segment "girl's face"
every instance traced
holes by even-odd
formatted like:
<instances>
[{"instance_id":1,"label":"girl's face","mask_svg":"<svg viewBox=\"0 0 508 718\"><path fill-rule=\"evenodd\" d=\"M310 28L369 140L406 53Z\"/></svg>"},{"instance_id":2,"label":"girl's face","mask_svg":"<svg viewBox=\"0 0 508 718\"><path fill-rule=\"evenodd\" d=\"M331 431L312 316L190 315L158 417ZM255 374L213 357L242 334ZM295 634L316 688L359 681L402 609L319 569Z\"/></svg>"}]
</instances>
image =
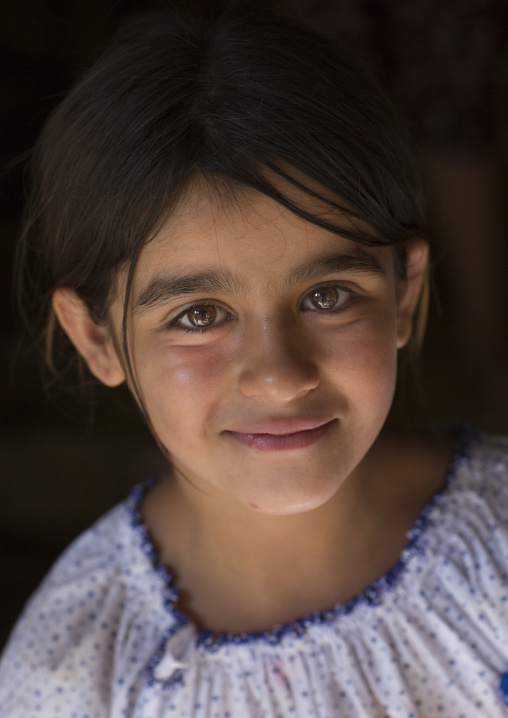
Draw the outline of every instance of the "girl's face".
<instances>
[{"instance_id":1,"label":"girl's face","mask_svg":"<svg viewBox=\"0 0 508 718\"><path fill-rule=\"evenodd\" d=\"M156 435L169 452L176 472L200 490L225 492L240 503L264 513L287 514L313 509L327 501L361 462L385 422L395 388L397 349L408 340L421 277L413 278L399 286L394 274L392 248L368 248L330 233L304 221L260 193L250 192L225 206L202 191L197 191L171 218L159 235L143 249L135 274L128 331L131 359L138 390ZM112 306L113 328L119 334L123 304L118 298ZM417 241L408 244L409 260L425 255L425 242ZM301 194L300 200L310 210L314 201ZM350 219L342 218L343 226L351 228Z\"/></svg>"}]
</instances>

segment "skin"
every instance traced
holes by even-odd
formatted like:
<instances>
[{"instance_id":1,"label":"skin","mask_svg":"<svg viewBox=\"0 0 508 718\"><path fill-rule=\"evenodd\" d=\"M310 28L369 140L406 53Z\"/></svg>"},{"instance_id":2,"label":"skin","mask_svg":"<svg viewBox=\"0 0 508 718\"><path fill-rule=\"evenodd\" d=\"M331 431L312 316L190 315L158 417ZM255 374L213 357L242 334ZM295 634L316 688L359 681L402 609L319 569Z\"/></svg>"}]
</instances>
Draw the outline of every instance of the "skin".
<instances>
[{"instance_id":1,"label":"skin","mask_svg":"<svg viewBox=\"0 0 508 718\"><path fill-rule=\"evenodd\" d=\"M263 630L308 612L325 609L356 594L395 563L420 508L444 480L450 447L409 440L378 438L393 399L398 349L407 344L427 262L427 243L416 238L408 243L408 278L403 283L396 278L391 247L363 248L377 262L380 271L350 269L321 271L313 277L287 282L297 269L333 252L351 256L359 245L310 224L259 193L247 192L226 206L198 185L141 255L134 277L128 335L136 386L154 432L171 459L172 471L148 496L142 511L164 562L171 567L182 593L181 604L199 627L220 631ZM109 325L96 326L72 289L55 291L54 308L62 325L94 374L110 386L126 380L123 358L116 351L122 318L125 275L120 273ZM235 434L258 422L301 418L331 423L324 435L309 446L285 451L261 451L235 439ZM236 286L169 298L136 307L154 278L226 270L236 277ZM196 304L216 307L216 325L203 332L186 332L191 324L185 310ZM322 287L335 288L339 311L324 310L310 301L311 292ZM309 209L324 210L303 193L296 198ZM350 219L341 216L342 226L351 228Z\"/></svg>"}]
</instances>

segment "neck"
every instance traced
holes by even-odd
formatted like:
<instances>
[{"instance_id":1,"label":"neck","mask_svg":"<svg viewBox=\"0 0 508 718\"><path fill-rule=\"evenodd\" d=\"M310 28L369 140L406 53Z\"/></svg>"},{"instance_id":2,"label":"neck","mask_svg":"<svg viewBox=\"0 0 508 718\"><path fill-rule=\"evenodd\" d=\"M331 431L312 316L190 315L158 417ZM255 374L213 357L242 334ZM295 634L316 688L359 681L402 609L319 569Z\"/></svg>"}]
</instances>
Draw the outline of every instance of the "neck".
<instances>
[{"instance_id":1,"label":"neck","mask_svg":"<svg viewBox=\"0 0 508 718\"><path fill-rule=\"evenodd\" d=\"M373 448L330 500L313 510L291 515L266 515L244 506L221 491L209 485L197 485L177 468L172 477L160 483L148 496L143 509L145 521L158 547L161 559L170 569L181 592L180 608L202 629L237 632L266 629L305 614L330 608L338 602L342 603L361 591L395 564L407 541L406 535L422 506L442 483L450 457L449 445L436 450L426 442L419 452L412 442L402 454L391 441L380 448Z\"/></svg>"},{"instance_id":2,"label":"neck","mask_svg":"<svg viewBox=\"0 0 508 718\"><path fill-rule=\"evenodd\" d=\"M287 515L273 515L263 514L243 505L223 492L211 486L197 486L178 469L147 496L144 508L145 520L158 546L162 560L178 578L178 584L190 593L210 593L206 580L239 591L237 604L242 603L243 592L253 608L258 600L262 606L260 623L269 625L285 618L272 611L273 606L284 605L284 611L298 615L312 610L310 586L325 594L318 602L324 610L354 589L348 585L342 590L335 584L329 598L326 594L332 587L322 585L324 576L351 576L351 559L361 554L361 545L372 532L374 511L370 511L366 473L361 465L329 501L313 510ZM306 586L306 599L300 604L296 593ZM291 595L297 600L294 609L288 607ZM269 613L266 604L270 601L274 604Z\"/></svg>"}]
</instances>

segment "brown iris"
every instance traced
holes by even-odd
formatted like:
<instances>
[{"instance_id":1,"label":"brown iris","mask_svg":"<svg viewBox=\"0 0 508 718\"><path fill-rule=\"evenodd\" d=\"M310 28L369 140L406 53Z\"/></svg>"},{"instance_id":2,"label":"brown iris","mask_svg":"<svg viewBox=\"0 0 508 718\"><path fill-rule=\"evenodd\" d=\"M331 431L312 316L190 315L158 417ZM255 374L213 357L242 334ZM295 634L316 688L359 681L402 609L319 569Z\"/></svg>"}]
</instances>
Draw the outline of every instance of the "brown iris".
<instances>
[{"instance_id":1,"label":"brown iris","mask_svg":"<svg viewBox=\"0 0 508 718\"><path fill-rule=\"evenodd\" d=\"M310 300L315 307L321 309L331 309L337 304L338 298L338 291L333 287L324 287L312 292L310 296Z\"/></svg>"},{"instance_id":2,"label":"brown iris","mask_svg":"<svg viewBox=\"0 0 508 718\"><path fill-rule=\"evenodd\" d=\"M189 310L188 317L191 324L200 328L210 326L215 321L217 314L216 308L212 305L198 305Z\"/></svg>"}]
</instances>

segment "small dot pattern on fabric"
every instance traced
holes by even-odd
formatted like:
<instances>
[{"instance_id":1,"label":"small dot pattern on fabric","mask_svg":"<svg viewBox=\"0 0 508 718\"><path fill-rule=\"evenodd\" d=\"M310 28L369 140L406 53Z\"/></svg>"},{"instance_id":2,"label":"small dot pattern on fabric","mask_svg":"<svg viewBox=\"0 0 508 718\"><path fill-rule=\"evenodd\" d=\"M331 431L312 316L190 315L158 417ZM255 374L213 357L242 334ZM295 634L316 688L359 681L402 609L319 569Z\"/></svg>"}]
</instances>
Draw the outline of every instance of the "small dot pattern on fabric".
<instances>
[{"instance_id":1,"label":"small dot pattern on fabric","mask_svg":"<svg viewBox=\"0 0 508 718\"><path fill-rule=\"evenodd\" d=\"M398 564L351 602L262 633L217 636L197 630L177 607L178 593L166 568L160 562L140 516L139 505L151 483L135 488L128 500L111 511L67 549L25 608L0 662L0 718L305 718L435 718L508 717L508 439L464 433L445 486L421 512Z\"/></svg>"}]
</instances>

